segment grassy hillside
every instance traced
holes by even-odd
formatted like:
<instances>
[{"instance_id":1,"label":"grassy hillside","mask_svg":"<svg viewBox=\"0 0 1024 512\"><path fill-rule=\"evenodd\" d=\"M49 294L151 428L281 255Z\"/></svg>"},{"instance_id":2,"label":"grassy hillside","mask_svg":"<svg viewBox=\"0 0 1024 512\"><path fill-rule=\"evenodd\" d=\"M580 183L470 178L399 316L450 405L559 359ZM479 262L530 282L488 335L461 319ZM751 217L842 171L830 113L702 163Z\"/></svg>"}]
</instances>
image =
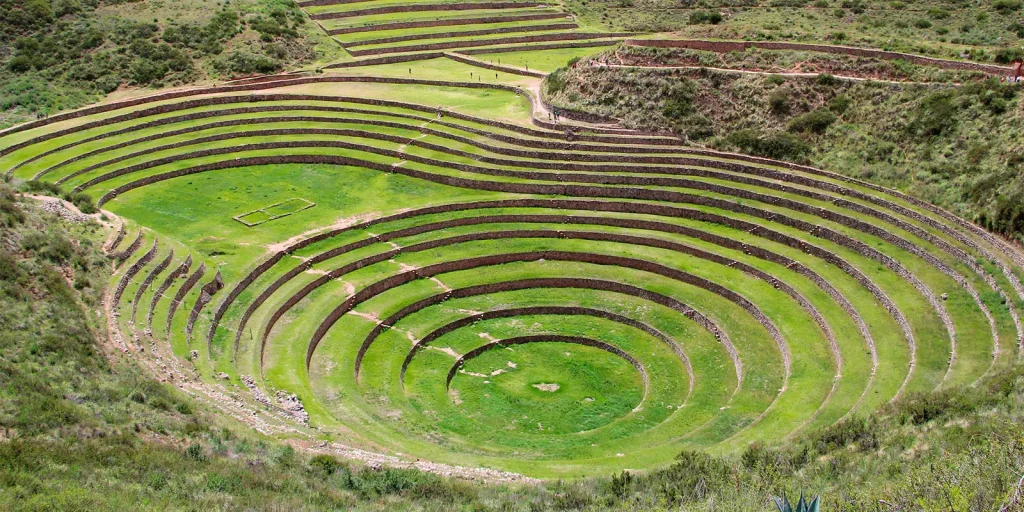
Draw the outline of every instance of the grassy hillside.
<instances>
[{"instance_id":1,"label":"grassy hillside","mask_svg":"<svg viewBox=\"0 0 1024 512\"><path fill-rule=\"evenodd\" d=\"M720 55L697 51L623 47L594 58L611 63L693 66L677 70L593 67L585 63L549 76L545 92L556 105L622 118L628 127L675 132L697 143L723 149L812 164L903 191L952 210L995 231L1020 236L1024 231L1024 180L1021 173L1024 126L1020 88L991 79L980 81L969 73L940 70L896 62L875 62L862 59L781 52L759 51ZM790 76L770 74L791 70L797 62L808 73L819 71L903 82L842 80L832 75ZM698 66L760 70L764 73L740 73L702 69Z\"/></svg>"},{"instance_id":2,"label":"grassy hillside","mask_svg":"<svg viewBox=\"0 0 1024 512\"><path fill-rule=\"evenodd\" d=\"M880 47L892 50L953 57L965 54L976 60L989 61L1008 50L1016 53L1024 36L1022 4L1019 0L932 0L916 1L886 0L788 0L766 1L744 0L568 0L567 9L579 17L582 23L594 24L617 30L640 30L677 33L678 37L724 39L814 41Z\"/></svg>"},{"instance_id":3,"label":"grassy hillside","mask_svg":"<svg viewBox=\"0 0 1024 512\"><path fill-rule=\"evenodd\" d=\"M71 1L31 0L3 0L0 4L0 114L0 128L45 115L91 103L119 89L129 87L159 88L212 80L292 69L317 59L317 51L329 56L333 44L290 0L241 0L233 2L209 0L120 2L103 0Z\"/></svg>"}]
</instances>

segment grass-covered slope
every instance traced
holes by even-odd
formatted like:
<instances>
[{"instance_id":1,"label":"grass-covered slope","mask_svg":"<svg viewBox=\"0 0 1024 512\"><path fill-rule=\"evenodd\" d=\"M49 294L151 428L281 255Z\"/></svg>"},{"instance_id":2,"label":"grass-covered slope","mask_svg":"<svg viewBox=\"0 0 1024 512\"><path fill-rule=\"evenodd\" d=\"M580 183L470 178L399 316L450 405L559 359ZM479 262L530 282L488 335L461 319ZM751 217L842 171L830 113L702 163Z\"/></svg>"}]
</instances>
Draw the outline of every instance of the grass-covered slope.
<instances>
[{"instance_id":1,"label":"grass-covered slope","mask_svg":"<svg viewBox=\"0 0 1024 512\"><path fill-rule=\"evenodd\" d=\"M1024 35L1021 13L1023 4L1017 0L920 0L916 1L886 0L790 0L767 2L748 0L568 0L565 8L584 24L604 27L609 30L667 32L678 38L818 42L876 48L951 58L968 58L982 62L1007 61L1021 54L1020 45Z\"/></svg>"},{"instance_id":2,"label":"grass-covered slope","mask_svg":"<svg viewBox=\"0 0 1024 512\"><path fill-rule=\"evenodd\" d=\"M945 70L898 61L884 61L810 53L757 50L724 54L678 49L659 49L622 46L548 78L546 91L554 104L622 118L629 127L678 133L699 144L818 165L840 173L898 189L954 211L993 230L1019 237L1023 229L1021 172L1022 98L1018 84L1006 84L975 72Z\"/></svg>"}]
</instances>

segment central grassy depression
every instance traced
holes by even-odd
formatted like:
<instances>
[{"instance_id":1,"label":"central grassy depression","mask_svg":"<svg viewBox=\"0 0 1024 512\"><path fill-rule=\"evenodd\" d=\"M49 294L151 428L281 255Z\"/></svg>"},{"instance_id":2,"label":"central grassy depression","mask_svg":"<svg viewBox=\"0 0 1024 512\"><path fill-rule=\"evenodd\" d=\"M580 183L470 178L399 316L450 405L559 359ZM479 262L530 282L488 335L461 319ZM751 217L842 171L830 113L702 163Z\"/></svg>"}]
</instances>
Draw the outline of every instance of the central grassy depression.
<instances>
[{"instance_id":1,"label":"central grassy depression","mask_svg":"<svg viewBox=\"0 0 1024 512\"><path fill-rule=\"evenodd\" d=\"M564 434L592 430L614 421L630 413L643 400L645 384L641 374L629 361L604 349L563 342L539 342L490 350L468 361L452 381L449 396L456 408L468 416L493 428L527 433Z\"/></svg>"}]
</instances>

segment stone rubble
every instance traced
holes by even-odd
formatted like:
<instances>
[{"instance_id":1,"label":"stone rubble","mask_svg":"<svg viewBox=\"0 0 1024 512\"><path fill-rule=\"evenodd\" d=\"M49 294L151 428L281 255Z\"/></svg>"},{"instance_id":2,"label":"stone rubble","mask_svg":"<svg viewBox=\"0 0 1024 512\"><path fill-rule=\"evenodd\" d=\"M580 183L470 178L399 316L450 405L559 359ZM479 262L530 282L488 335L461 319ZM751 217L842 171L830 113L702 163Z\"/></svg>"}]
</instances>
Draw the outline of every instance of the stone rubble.
<instances>
[{"instance_id":1,"label":"stone rubble","mask_svg":"<svg viewBox=\"0 0 1024 512\"><path fill-rule=\"evenodd\" d=\"M44 200L41 202L40 209L54 214L69 222L78 223L85 223L91 220L89 216L67 208L61 200L57 199L53 199L51 200Z\"/></svg>"},{"instance_id":2,"label":"stone rubble","mask_svg":"<svg viewBox=\"0 0 1024 512\"><path fill-rule=\"evenodd\" d=\"M286 411L294 417L298 421L305 426L309 426L309 415L305 410L299 398L294 394L289 394L283 391L277 391L276 396L282 407Z\"/></svg>"}]
</instances>

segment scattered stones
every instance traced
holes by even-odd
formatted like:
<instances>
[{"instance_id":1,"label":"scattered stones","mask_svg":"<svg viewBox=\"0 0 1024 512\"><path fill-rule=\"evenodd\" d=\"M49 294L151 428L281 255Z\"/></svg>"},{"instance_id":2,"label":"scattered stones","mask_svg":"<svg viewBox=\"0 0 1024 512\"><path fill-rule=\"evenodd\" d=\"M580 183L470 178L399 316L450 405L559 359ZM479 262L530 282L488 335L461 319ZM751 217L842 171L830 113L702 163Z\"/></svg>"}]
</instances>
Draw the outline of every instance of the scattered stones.
<instances>
[{"instance_id":1,"label":"scattered stones","mask_svg":"<svg viewBox=\"0 0 1024 512\"><path fill-rule=\"evenodd\" d=\"M40 209L52 213L69 222L76 223L85 223L90 221L91 217L71 209L66 206L62 200L54 198L40 198L41 202Z\"/></svg>"},{"instance_id":2,"label":"scattered stones","mask_svg":"<svg viewBox=\"0 0 1024 512\"><path fill-rule=\"evenodd\" d=\"M270 399L258 386L253 378L247 375L242 375L240 378L245 385L251 392L255 401L269 407L275 407L275 404Z\"/></svg>"},{"instance_id":3,"label":"scattered stones","mask_svg":"<svg viewBox=\"0 0 1024 512\"><path fill-rule=\"evenodd\" d=\"M294 394L288 394L283 391L277 391L276 396L282 407L286 411L302 424L308 426L309 422L309 415L305 410L299 398Z\"/></svg>"}]
</instances>

